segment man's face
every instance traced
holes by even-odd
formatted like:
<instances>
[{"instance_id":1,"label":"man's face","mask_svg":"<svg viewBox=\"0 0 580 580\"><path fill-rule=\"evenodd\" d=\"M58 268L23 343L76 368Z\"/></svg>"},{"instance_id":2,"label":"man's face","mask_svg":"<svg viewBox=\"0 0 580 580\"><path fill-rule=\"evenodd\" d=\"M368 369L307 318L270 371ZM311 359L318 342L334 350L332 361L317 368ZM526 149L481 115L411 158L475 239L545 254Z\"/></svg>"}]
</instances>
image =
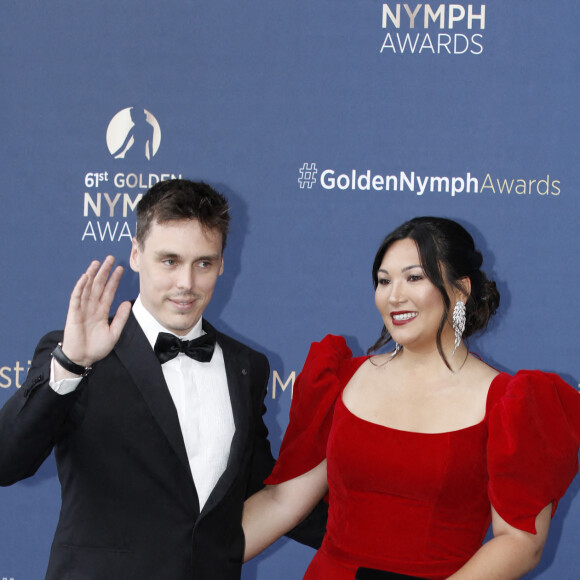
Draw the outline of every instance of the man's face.
<instances>
[{"instance_id":1,"label":"man's face","mask_svg":"<svg viewBox=\"0 0 580 580\"><path fill-rule=\"evenodd\" d=\"M134 238L130 259L131 268L139 274L141 299L143 304L156 320L168 330L180 336L187 334L198 321L211 299L217 279L223 273L222 236L219 231L204 229L196 219L190 220L176 220L163 223L153 222L147 236L140 246Z\"/></svg>"}]
</instances>

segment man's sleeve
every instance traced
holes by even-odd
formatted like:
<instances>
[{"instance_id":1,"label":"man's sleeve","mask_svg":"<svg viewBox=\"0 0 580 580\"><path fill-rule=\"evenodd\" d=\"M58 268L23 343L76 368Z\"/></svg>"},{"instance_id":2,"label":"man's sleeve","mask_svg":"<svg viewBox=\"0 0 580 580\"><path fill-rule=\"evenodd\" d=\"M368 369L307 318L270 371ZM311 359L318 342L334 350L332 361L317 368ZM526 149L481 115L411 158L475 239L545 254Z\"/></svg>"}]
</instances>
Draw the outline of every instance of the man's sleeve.
<instances>
[{"instance_id":1,"label":"man's sleeve","mask_svg":"<svg viewBox=\"0 0 580 580\"><path fill-rule=\"evenodd\" d=\"M42 338L37 347L25 382L0 410L0 485L7 486L33 475L50 453L60 434L69 412L77 397L76 392L66 395L59 395L49 386L51 353L62 338L62 332L56 330Z\"/></svg>"},{"instance_id":2,"label":"man's sleeve","mask_svg":"<svg viewBox=\"0 0 580 580\"><path fill-rule=\"evenodd\" d=\"M247 493L247 498L264 487L264 481L270 474L275 462L271 452L270 443L268 439L268 430L264 421L264 416L266 412L265 400L267 393L270 369L268 361L265 356L259 352L255 372L255 378L256 384L260 385L258 408L260 408L260 416L256 419L254 427L254 435L252 464L250 472L250 480Z\"/></svg>"},{"instance_id":3,"label":"man's sleeve","mask_svg":"<svg viewBox=\"0 0 580 580\"><path fill-rule=\"evenodd\" d=\"M262 405L261 416L255 431L254 456L252 475L252 482L248 496L264 487L263 481L270 475L275 462L271 452L270 444L268 440L268 430L263 420L266 409L265 402L270 371L268 360L264 357L262 381L263 383L261 403ZM328 504L321 500L308 517L286 534L289 538L316 549L320 547L325 533L328 511Z\"/></svg>"}]
</instances>

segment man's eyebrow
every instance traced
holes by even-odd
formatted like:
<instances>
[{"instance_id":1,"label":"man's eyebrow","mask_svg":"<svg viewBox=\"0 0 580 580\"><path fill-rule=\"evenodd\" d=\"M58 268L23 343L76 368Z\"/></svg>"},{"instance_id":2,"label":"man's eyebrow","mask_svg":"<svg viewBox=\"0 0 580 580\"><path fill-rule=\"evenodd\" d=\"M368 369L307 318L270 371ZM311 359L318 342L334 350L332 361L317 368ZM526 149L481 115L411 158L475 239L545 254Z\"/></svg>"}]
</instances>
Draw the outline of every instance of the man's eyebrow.
<instances>
[{"instance_id":1,"label":"man's eyebrow","mask_svg":"<svg viewBox=\"0 0 580 580\"><path fill-rule=\"evenodd\" d=\"M171 259L182 259L181 255L175 252L171 251L160 250L155 252L156 257L160 258ZM195 257L194 261L210 261L219 260L221 256L218 252L213 254L206 254Z\"/></svg>"},{"instance_id":2,"label":"man's eyebrow","mask_svg":"<svg viewBox=\"0 0 580 580\"><path fill-rule=\"evenodd\" d=\"M196 261L200 261L204 260L206 261L217 260L222 256L218 253L214 253L216 254L204 255L200 256L196 258Z\"/></svg>"},{"instance_id":3,"label":"man's eyebrow","mask_svg":"<svg viewBox=\"0 0 580 580\"><path fill-rule=\"evenodd\" d=\"M177 258L180 256L176 253L171 251L160 250L155 252L155 256L162 258Z\"/></svg>"}]
</instances>

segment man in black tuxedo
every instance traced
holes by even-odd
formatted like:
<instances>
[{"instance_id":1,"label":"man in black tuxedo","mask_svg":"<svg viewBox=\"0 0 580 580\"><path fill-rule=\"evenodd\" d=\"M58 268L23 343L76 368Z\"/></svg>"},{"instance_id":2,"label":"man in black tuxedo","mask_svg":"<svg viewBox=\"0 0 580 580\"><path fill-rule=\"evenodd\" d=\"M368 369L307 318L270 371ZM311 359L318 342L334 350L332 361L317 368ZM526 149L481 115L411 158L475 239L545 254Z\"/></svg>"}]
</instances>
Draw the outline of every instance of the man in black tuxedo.
<instances>
[{"instance_id":1,"label":"man in black tuxedo","mask_svg":"<svg viewBox=\"0 0 580 580\"><path fill-rule=\"evenodd\" d=\"M137 232L130 255L130 267L139 274L140 294L134 304L122 302L111 322L109 313L123 269L113 267L114 258L92 263L73 289L64 332L50 332L39 343L26 381L0 412L0 484L7 485L33 475L54 447L62 493L62 506L46 576L49 580L231 580L240 578L244 539L240 521L244 499L259 488L274 464L262 416L270 368L266 357L216 330L201 318L223 269L223 256L229 221L227 200L205 184L180 179L157 183L144 195L137 208Z\"/></svg>"}]
</instances>

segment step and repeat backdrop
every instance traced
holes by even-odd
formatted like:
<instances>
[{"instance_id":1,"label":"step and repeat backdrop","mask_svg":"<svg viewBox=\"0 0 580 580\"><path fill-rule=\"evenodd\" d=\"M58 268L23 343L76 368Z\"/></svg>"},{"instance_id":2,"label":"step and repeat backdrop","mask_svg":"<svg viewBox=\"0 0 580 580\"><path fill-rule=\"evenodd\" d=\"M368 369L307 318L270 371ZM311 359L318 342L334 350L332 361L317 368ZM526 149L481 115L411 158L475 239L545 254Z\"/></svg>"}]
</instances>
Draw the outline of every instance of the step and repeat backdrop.
<instances>
[{"instance_id":1,"label":"step and repeat backdrop","mask_svg":"<svg viewBox=\"0 0 580 580\"><path fill-rule=\"evenodd\" d=\"M126 269L117 300L135 298L139 281L127 266L138 201L150 185L173 176L206 181L230 198L233 220L225 267L206 317L222 330L268 354L272 369L266 418L275 455L287 424L293 384L311 344L328 333L345 335L355 354L362 354L376 339L383 325L374 305L370 266L381 239L403 221L420 214L456 218L472 232L503 298L499 313L487 333L470 341L472 350L503 371L534 367L558 373L577 389L580 380L579 223L580 206L578 28L580 5L576 0L401 3L372 0L295 0L291 2L152 0L30 2L3 2L0 164L2 168L0 231L2 243L0 405L23 384L37 340L48 330L63 328L70 290L90 260L113 254ZM43 577L61 500L54 461L51 456L34 477L0 491L0 579L35 580ZM579 477L558 508L541 565L527 577L539 580L571 580L577 577L580 524ZM300 579L314 552L285 538L244 568L243 580Z\"/></svg>"}]
</instances>

